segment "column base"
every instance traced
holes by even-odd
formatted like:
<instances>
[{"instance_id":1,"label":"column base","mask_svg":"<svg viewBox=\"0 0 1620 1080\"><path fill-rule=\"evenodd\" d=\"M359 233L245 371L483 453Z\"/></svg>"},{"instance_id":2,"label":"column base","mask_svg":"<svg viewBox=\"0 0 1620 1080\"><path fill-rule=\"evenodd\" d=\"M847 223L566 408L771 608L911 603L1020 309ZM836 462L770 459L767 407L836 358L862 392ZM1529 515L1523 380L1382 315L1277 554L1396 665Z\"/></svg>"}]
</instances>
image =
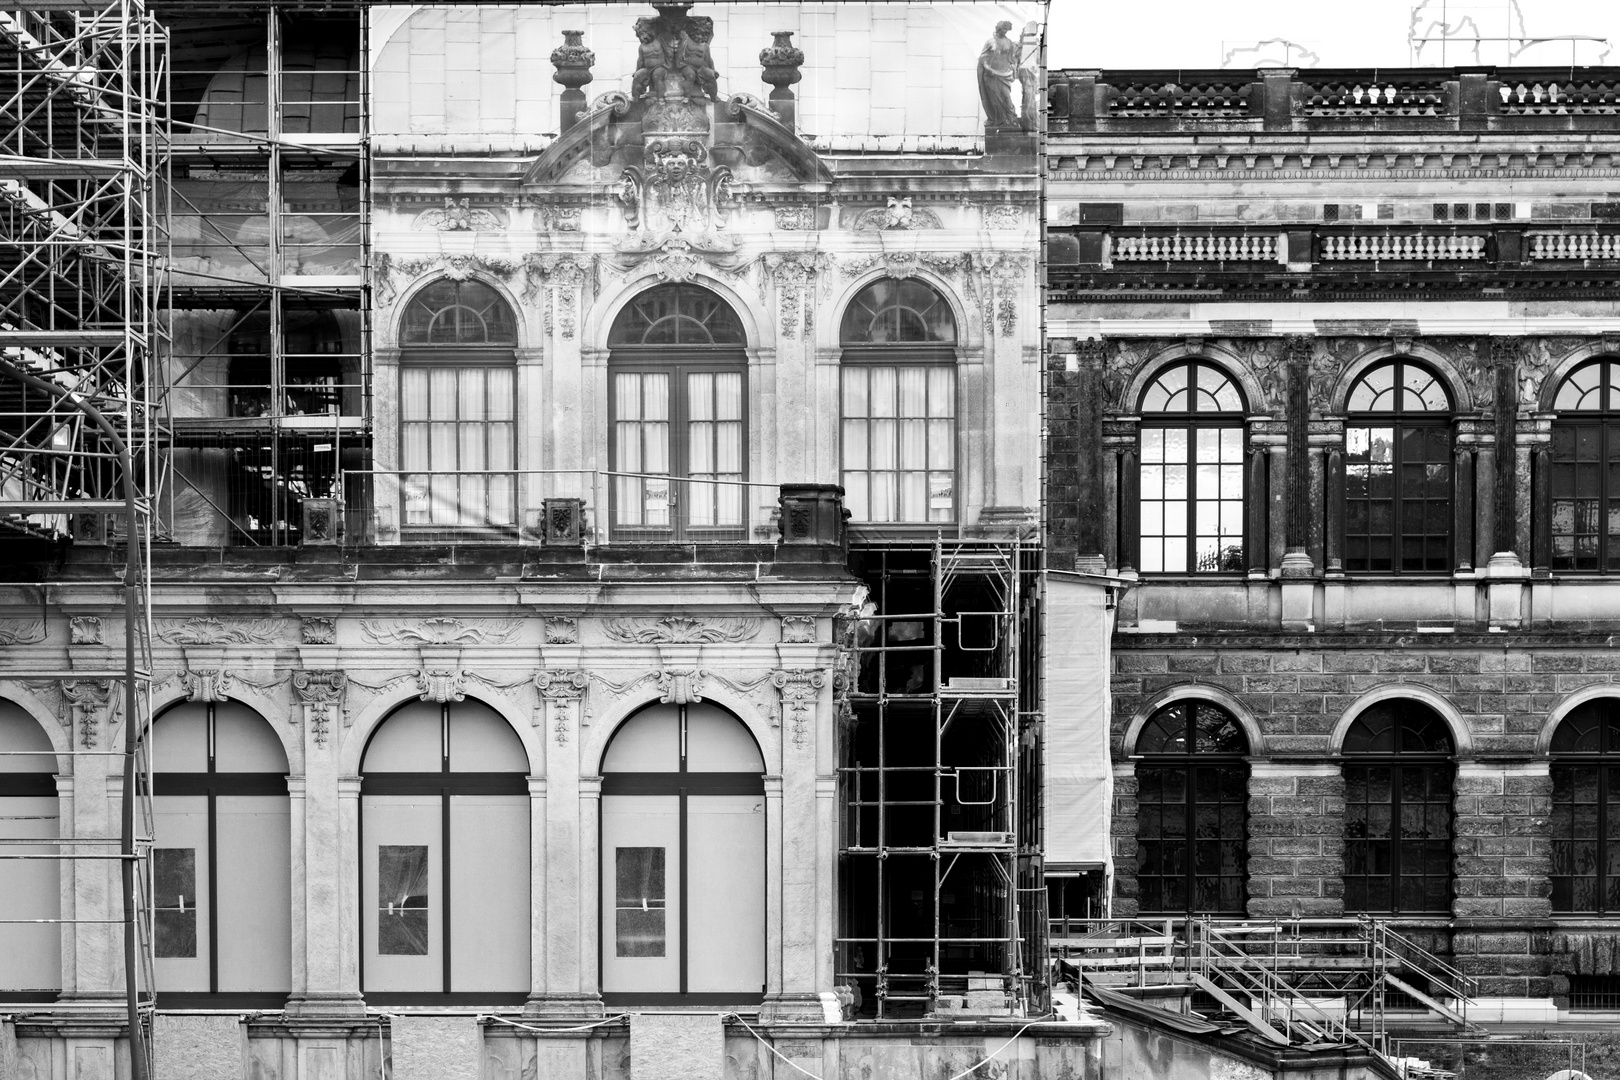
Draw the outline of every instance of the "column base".
<instances>
[{"instance_id":1,"label":"column base","mask_svg":"<svg viewBox=\"0 0 1620 1080\"><path fill-rule=\"evenodd\" d=\"M313 1019L322 1020L327 1019L340 1020L365 1017L366 1007L363 997L358 992L334 992L330 993L307 993L289 998L285 1010L285 1015L290 1018Z\"/></svg>"},{"instance_id":2,"label":"column base","mask_svg":"<svg viewBox=\"0 0 1620 1080\"><path fill-rule=\"evenodd\" d=\"M607 1015L606 1008L600 996L592 994L549 994L531 996L525 1004L523 1014L524 1020L546 1020L550 1019L585 1020L600 1019Z\"/></svg>"},{"instance_id":3,"label":"column base","mask_svg":"<svg viewBox=\"0 0 1620 1080\"><path fill-rule=\"evenodd\" d=\"M760 1006L759 1019L762 1024L822 1024L843 1022L842 1006L836 994L829 992L825 994L785 994L768 996Z\"/></svg>"}]
</instances>

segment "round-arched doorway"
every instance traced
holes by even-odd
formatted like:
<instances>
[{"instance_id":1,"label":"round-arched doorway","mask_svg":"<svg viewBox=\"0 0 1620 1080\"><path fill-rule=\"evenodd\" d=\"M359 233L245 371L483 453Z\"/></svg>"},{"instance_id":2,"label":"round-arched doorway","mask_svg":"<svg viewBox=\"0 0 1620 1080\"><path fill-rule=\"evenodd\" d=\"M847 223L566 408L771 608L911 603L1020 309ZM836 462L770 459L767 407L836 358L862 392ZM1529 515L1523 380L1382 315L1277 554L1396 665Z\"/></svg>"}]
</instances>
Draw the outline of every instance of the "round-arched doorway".
<instances>
[{"instance_id":1,"label":"round-arched doorway","mask_svg":"<svg viewBox=\"0 0 1620 1080\"><path fill-rule=\"evenodd\" d=\"M734 715L712 704L654 704L633 715L613 735L602 760L600 926L601 990L609 1003L739 1003L762 998L765 980L765 836L764 759L750 732Z\"/></svg>"}]
</instances>

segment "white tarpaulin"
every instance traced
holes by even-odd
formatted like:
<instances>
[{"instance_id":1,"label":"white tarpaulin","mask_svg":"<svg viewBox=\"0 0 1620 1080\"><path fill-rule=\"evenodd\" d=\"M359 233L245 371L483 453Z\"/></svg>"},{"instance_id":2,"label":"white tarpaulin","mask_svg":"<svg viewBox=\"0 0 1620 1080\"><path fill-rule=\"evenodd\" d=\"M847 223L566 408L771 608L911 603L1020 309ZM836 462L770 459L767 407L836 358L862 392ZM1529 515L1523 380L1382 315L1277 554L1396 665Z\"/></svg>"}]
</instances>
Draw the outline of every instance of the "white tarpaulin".
<instances>
[{"instance_id":1,"label":"white tarpaulin","mask_svg":"<svg viewBox=\"0 0 1620 1080\"><path fill-rule=\"evenodd\" d=\"M1109 742L1110 694L1110 634L1114 612L1108 610L1109 588L1100 581L1054 572L1045 579L1045 761L1044 806L1045 862L1048 871L1111 866L1109 847L1112 787Z\"/></svg>"}]
</instances>

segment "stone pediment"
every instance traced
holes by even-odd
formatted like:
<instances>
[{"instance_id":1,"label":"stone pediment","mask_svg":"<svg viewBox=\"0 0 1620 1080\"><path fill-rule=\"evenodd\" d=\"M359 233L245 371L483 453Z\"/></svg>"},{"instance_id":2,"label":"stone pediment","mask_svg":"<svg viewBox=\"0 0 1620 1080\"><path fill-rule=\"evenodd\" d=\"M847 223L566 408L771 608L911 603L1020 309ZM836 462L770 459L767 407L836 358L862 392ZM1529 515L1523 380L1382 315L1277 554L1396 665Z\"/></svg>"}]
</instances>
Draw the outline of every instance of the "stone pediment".
<instances>
[{"instance_id":1,"label":"stone pediment","mask_svg":"<svg viewBox=\"0 0 1620 1080\"><path fill-rule=\"evenodd\" d=\"M599 97L570 129L558 137L538 158L523 177L524 185L547 186L585 184L607 188L617 187L625 169L649 170L649 154L656 153L656 129L666 126L667 118L658 114L668 106L664 100L634 99L615 91ZM693 114L685 119L703 144L710 165L730 170L738 183L830 185L834 175L812 148L755 96L739 94L717 101L691 100L683 103Z\"/></svg>"}]
</instances>

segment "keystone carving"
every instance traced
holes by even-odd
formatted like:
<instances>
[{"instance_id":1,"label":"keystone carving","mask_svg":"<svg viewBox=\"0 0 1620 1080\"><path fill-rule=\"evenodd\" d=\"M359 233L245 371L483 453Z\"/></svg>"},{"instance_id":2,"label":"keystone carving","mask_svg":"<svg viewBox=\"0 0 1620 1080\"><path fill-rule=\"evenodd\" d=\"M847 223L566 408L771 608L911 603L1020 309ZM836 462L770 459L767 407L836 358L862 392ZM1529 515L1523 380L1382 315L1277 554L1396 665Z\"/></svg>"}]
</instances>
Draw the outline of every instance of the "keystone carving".
<instances>
[{"instance_id":1,"label":"keystone carving","mask_svg":"<svg viewBox=\"0 0 1620 1080\"><path fill-rule=\"evenodd\" d=\"M467 673L460 669L429 669L423 668L416 676L419 686L419 699L425 701L430 701L442 704L454 701L462 701L466 698L465 685Z\"/></svg>"},{"instance_id":2,"label":"keystone carving","mask_svg":"<svg viewBox=\"0 0 1620 1080\"><path fill-rule=\"evenodd\" d=\"M99 645L104 643L102 621L98 616L74 616L69 618L70 634L70 645Z\"/></svg>"},{"instance_id":3,"label":"keystone carving","mask_svg":"<svg viewBox=\"0 0 1620 1080\"><path fill-rule=\"evenodd\" d=\"M816 619L812 616L795 615L783 617L781 621L781 642L786 643L813 643L816 639Z\"/></svg>"},{"instance_id":4,"label":"keystone carving","mask_svg":"<svg viewBox=\"0 0 1620 1080\"><path fill-rule=\"evenodd\" d=\"M576 644L579 640L579 624L576 618L561 616L550 616L545 619L543 632L545 644Z\"/></svg>"},{"instance_id":5,"label":"keystone carving","mask_svg":"<svg viewBox=\"0 0 1620 1080\"><path fill-rule=\"evenodd\" d=\"M302 619L300 623L300 636L303 644L312 645L333 644L335 640L335 619L327 617L311 617Z\"/></svg>"},{"instance_id":6,"label":"keystone carving","mask_svg":"<svg viewBox=\"0 0 1620 1080\"><path fill-rule=\"evenodd\" d=\"M707 674L703 669L664 669L657 673L657 684L661 694L660 701L667 704L689 704L702 702L701 685Z\"/></svg>"}]
</instances>

